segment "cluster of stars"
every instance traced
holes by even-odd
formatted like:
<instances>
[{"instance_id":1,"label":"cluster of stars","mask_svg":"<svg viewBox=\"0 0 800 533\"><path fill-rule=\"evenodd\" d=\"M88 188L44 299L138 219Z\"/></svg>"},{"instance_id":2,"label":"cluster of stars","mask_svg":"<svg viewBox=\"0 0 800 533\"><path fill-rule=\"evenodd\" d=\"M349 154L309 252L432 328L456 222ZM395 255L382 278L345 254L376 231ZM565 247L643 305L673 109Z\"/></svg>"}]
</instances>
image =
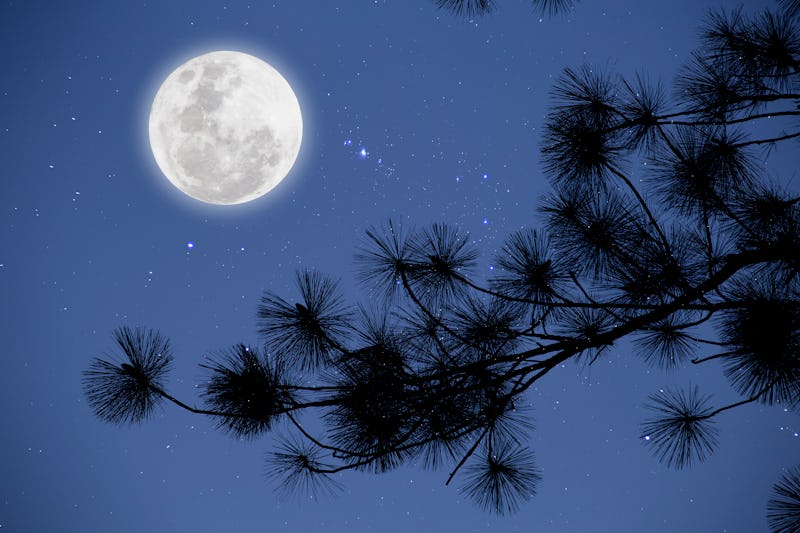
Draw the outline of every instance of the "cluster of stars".
<instances>
[{"instance_id":1,"label":"cluster of stars","mask_svg":"<svg viewBox=\"0 0 800 533\"><path fill-rule=\"evenodd\" d=\"M393 175L395 171L395 167L391 165L386 166L382 157L373 158L371 153L364 144L358 143L354 143L351 138L346 138L343 142L343 146L349 150L353 150L350 153L354 155L357 160L364 161L368 159L374 160L375 164L374 170L381 170L387 177Z\"/></svg>"},{"instance_id":2,"label":"cluster of stars","mask_svg":"<svg viewBox=\"0 0 800 533\"><path fill-rule=\"evenodd\" d=\"M368 158L370 154L364 145L359 145L356 154L359 159L363 160ZM353 147L354 145L352 139L345 139L342 146L349 147ZM380 163L380 158L379 161Z\"/></svg>"}]
</instances>

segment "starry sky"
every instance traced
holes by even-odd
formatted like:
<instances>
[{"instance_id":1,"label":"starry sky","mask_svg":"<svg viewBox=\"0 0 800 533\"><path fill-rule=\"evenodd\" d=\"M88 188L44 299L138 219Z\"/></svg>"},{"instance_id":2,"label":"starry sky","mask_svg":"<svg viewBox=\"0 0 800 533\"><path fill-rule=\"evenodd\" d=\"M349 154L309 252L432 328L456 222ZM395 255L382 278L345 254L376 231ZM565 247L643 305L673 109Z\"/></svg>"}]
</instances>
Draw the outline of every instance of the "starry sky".
<instances>
[{"instance_id":1,"label":"starry sky","mask_svg":"<svg viewBox=\"0 0 800 533\"><path fill-rule=\"evenodd\" d=\"M264 289L292 298L295 270L315 267L338 279L353 304L367 297L356 282L352 256L366 229L394 218L420 226L441 220L466 229L482 251L481 270L490 272L492 258L509 232L537 223L536 203L551 187L542 172L539 151L549 89L563 68L587 63L629 76L640 70L668 85L695 45L703 15L724 0L586 1L567 14L544 19L524 0L504 0L495 14L470 20L438 10L430 0L356 0L63 2L3 0L0 6L0 49L5 50L0 88L0 334L4 342L0 365L0 525L3 531L381 532L420 531L644 531L765 532L764 507L772 485L800 456L800 419L781 410L752 404L718 418L721 446L711 461L687 471L672 472L652 458L638 436L647 395L668 384L697 383L721 405L738 399L714 366L686 368L670 375L648 369L624 344L591 369L568 364L526 394L537 422L532 442L543 477L538 495L515 515L497 518L473 506L454 486L444 487L447 472L426 472L412 465L381 476L349 472L337 478L347 487L339 496L313 501L281 500L264 474L264 456L272 440L239 441L216 431L212 421L167 406L141 427L114 427L95 418L82 395L81 374L92 358L113 349L112 330L121 325L155 327L172 339L175 361L168 388L177 397L196 404L203 355L239 342L257 343L255 311ZM159 173L146 140L149 107L161 81L178 65L200 53L229 48L256 55L276 67L295 88L304 116L304 137L298 161L288 177L266 197L242 206L209 206L183 196ZM745 10L761 9L772 2L750 0ZM775 173L791 179L787 161Z\"/></svg>"}]
</instances>

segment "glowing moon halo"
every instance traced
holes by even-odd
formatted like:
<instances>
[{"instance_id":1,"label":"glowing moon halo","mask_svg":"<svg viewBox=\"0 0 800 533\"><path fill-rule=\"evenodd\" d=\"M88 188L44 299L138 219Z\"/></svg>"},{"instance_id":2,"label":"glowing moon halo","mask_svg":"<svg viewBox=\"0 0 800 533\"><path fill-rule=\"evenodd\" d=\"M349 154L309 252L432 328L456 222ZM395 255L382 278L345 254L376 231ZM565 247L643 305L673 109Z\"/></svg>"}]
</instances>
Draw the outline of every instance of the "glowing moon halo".
<instances>
[{"instance_id":1,"label":"glowing moon halo","mask_svg":"<svg viewBox=\"0 0 800 533\"><path fill-rule=\"evenodd\" d=\"M174 186L191 197L212 204L232 205L254 200L272 189L288 174L298 155L302 137L302 118L299 103L288 82L269 64L251 55L234 51L215 51L198 56L182 64L167 77L158 90L152 105L149 120L149 136L151 149L159 168Z\"/></svg>"}]
</instances>

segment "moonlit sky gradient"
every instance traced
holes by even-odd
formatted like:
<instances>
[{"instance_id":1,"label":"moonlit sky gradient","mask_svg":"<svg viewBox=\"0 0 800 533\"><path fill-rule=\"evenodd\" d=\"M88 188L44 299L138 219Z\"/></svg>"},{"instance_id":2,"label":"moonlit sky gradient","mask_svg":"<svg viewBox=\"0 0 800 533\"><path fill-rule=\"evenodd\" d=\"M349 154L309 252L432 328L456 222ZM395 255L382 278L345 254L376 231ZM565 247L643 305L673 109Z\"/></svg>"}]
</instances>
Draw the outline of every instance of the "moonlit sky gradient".
<instances>
[{"instance_id":1,"label":"moonlit sky gradient","mask_svg":"<svg viewBox=\"0 0 800 533\"><path fill-rule=\"evenodd\" d=\"M369 296L355 287L352 255L365 230L392 217L419 225L444 220L469 231L483 253L482 272L487 273L506 235L524 225L536 225L538 197L550 190L539 163L541 131L552 83L564 67L587 63L630 76L641 69L668 85L697 42L697 30L706 11L726 0L585 0L572 14L541 20L525 0L503 0L497 13L470 22L437 10L430 0L345 0L69 2L3 1L0 5L0 48L4 51L0 93L0 335L4 343L0 360L0 526L11 532L101 531L298 532L506 531L568 533L596 532L765 532L764 507L772 484L800 458L800 419L779 409L752 404L719 417L721 447L709 462L684 472L670 471L653 460L638 436L647 395L670 383L697 383L721 405L737 399L713 364L668 375L647 369L624 343L587 371L569 363L527 394L537 425L531 441L544 477L536 497L510 518L484 514L445 482L447 472L424 472L412 465L382 476L352 473L340 476L347 489L336 498L302 502L279 500L262 473L271 438L242 443L216 431L211 421L168 406L142 427L113 427L95 418L83 398L80 379L91 358L113 348L111 331L122 324L157 327L173 341L175 363L168 390L194 404L203 355L239 342L256 343L255 310L265 288L292 299L295 270L316 267L338 279L354 304ZM296 90L303 113L305 135L298 162L286 180L264 198L242 206L209 206L183 196L159 173L146 142L149 105L163 77L186 59L219 48L253 53L276 67ZM786 156L773 160L769 171L797 187L796 165ZM766 0L745 2L746 11L774 5Z\"/></svg>"}]
</instances>

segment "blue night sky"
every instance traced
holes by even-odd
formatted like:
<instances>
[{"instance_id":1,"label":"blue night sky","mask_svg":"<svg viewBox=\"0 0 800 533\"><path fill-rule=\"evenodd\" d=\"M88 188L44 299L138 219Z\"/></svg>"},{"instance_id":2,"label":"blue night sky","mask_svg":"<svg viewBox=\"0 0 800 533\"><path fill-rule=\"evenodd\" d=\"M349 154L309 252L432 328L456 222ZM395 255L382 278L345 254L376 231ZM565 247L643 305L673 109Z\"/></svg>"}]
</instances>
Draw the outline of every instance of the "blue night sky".
<instances>
[{"instance_id":1,"label":"blue night sky","mask_svg":"<svg viewBox=\"0 0 800 533\"><path fill-rule=\"evenodd\" d=\"M541 170L539 152L550 87L563 68L587 63L628 76L642 70L668 85L697 42L697 31L708 9L728 4L727 0L583 1L573 12L543 20L525 0L503 0L497 13L470 21L437 9L432 0L333 0L105 2L1 1L0 48L5 51L0 89L0 295L1 329L0 386L0 524L3 532L107 531L290 532L510 531L568 533L592 531L765 532L764 507L772 485L800 456L800 419L778 408L752 404L718 417L721 445L712 460L686 471L671 471L652 458L638 436L647 396L668 384L697 383L721 405L737 400L716 366L686 368L672 375L648 369L624 344L588 370L569 363L525 395L536 416L532 443L543 477L537 496L512 517L484 514L446 481L447 471L428 472L411 465L386 474L345 473L337 478L347 487L338 496L314 501L281 500L264 474L264 456L273 440L239 441L217 431L212 421L168 405L142 426L116 428L94 417L82 393L81 374L92 358L113 349L112 330L121 325L157 327L172 340L175 360L168 391L190 403L197 403L203 355L239 342L257 343L255 312L264 289L293 299L295 270L315 267L339 279L352 304L369 299L356 283L352 256L366 229L394 218L419 226L443 220L468 231L481 250L484 273L508 233L537 223L536 202L551 189ZM147 138L148 110L160 82L179 64L197 55L222 48L254 54L275 66L295 88L304 116L304 137L298 161L288 177L268 195L244 206L211 206L186 197L166 181L153 160ZM775 175L797 180L786 159L775 158ZM746 11L774 5L752 0Z\"/></svg>"}]
</instances>

